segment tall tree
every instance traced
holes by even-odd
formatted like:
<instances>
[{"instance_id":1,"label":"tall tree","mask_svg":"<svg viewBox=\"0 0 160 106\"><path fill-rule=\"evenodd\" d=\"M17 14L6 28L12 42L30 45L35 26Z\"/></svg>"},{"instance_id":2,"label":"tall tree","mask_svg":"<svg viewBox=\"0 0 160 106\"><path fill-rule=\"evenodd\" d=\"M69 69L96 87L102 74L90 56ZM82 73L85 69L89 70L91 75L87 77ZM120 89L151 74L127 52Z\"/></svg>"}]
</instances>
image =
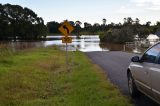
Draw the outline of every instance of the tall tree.
<instances>
[{"instance_id":1,"label":"tall tree","mask_svg":"<svg viewBox=\"0 0 160 106\"><path fill-rule=\"evenodd\" d=\"M84 28L87 28L92 26L90 23L84 22Z\"/></svg>"},{"instance_id":2,"label":"tall tree","mask_svg":"<svg viewBox=\"0 0 160 106\"><path fill-rule=\"evenodd\" d=\"M48 21L47 26L49 33L55 33L53 34L58 33L59 33L58 28L60 27L60 23L53 21L50 22L49 23Z\"/></svg>"},{"instance_id":3,"label":"tall tree","mask_svg":"<svg viewBox=\"0 0 160 106\"><path fill-rule=\"evenodd\" d=\"M160 21L157 21L156 25L157 23L157 26L160 26Z\"/></svg>"},{"instance_id":4,"label":"tall tree","mask_svg":"<svg viewBox=\"0 0 160 106\"><path fill-rule=\"evenodd\" d=\"M81 26L82 22L80 22L79 20L75 22L75 31L77 35L78 38L80 36Z\"/></svg>"},{"instance_id":5,"label":"tall tree","mask_svg":"<svg viewBox=\"0 0 160 106\"><path fill-rule=\"evenodd\" d=\"M22 6L16 5L6 4L2 5L1 3L0 8L0 25L1 25L0 29L1 33L0 34L0 38L1 40L6 39L18 39L16 38L23 39L40 39L41 37L45 37L47 33L46 27L42 18L37 16L37 14L30 9L21 7Z\"/></svg>"},{"instance_id":6,"label":"tall tree","mask_svg":"<svg viewBox=\"0 0 160 106\"><path fill-rule=\"evenodd\" d=\"M139 24L140 20L137 18L136 17L135 23L138 24Z\"/></svg>"},{"instance_id":7,"label":"tall tree","mask_svg":"<svg viewBox=\"0 0 160 106\"><path fill-rule=\"evenodd\" d=\"M127 24L131 25L133 22L132 18L130 17L128 17L127 20Z\"/></svg>"},{"instance_id":8,"label":"tall tree","mask_svg":"<svg viewBox=\"0 0 160 106\"><path fill-rule=\"evenodd\" d=\"M147 23L146 21L146 26L148 26L148 28L151 24L151 22L149 20Z\"/></svg>"},{"instance_id":9,"label":"tall tree","mask_svg":"<svg viewBox=\"0 0 160 106\"><path fill-rule=\"evenodd\" d=\"M81 27L82 22L78 21L76 21L75 24L76 26Z\"/></svg>"},{"instance_id":10,"label":"tall tree","mask_svg":"<svg viewBox=\"0 0 160 106\"><path fill-rule=\"evenodd\" d=\"M103 20L102 18L103 25L106 25L107 20L104 18Z\"/></svg>"},{"instance_id":11,"label":"tall tree","mask_svg":"<svg viewBox=\"0 0 160 106\"><path fill-rule=\"evenodd\" d=\"M125 25L127 23L127 19L125 18L123 20Z\"/></svg>"}]
</instances>

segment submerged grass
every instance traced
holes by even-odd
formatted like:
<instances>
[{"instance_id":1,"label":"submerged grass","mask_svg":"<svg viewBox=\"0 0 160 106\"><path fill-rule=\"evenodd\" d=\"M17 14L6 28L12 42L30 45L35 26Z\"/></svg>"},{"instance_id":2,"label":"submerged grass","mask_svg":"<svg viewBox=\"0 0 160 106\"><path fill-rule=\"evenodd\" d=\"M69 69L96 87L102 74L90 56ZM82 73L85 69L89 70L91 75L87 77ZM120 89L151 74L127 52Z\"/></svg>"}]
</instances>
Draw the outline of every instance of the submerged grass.
<instances>
[{"instance_id":1,"label":"submerged grass","mask_svg":"<svg viewBox=\"0 0 160 106\"><path fill-rule=\"evenodd\" d=\"M70 56L72 57L69 62L68 66L70 70L66 70L65 61L65 52L61 51L55 47L50 47L46 48L43 48L27 50L22 51L17 53L13 55L9 55L5 57L1 56L0 61L0 106L127 106L131 105L126 97L122 96L118 89L110 83L104 75L103 71L95 65L91 63L89 59L81 52L70 52Z\"/></svg>"}]
</instances>

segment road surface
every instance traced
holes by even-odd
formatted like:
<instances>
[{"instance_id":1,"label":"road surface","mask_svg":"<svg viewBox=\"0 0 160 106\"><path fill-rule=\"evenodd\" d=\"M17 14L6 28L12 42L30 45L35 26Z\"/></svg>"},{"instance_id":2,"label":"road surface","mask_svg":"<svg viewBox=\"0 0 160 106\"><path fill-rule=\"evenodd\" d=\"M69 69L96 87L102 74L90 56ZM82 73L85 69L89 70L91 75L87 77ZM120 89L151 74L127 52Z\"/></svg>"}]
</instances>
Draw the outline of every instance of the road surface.
<instances>
[{"instance_id":1,"label":"road surface","mask_svg":"<svg viewBox=\"0 0 160 106\"><path fill-rule=\"evenodd\" d=\"M128 88L127 83L127 78L126 71L128 66L130 62L130 58L134 56L135 56L135 54L123 52L117 51L108 52L106 51L101 51L99 52L87 52L86 54L93 62L94 63L98 65L104 70L111 81L111 82L119 87L122 93L128 96L129 96ZM138 98L133 100L133 102L135 105L136 106L159 106L147 97L143 95L142 95Z\"/></svg>"}]
</instances>

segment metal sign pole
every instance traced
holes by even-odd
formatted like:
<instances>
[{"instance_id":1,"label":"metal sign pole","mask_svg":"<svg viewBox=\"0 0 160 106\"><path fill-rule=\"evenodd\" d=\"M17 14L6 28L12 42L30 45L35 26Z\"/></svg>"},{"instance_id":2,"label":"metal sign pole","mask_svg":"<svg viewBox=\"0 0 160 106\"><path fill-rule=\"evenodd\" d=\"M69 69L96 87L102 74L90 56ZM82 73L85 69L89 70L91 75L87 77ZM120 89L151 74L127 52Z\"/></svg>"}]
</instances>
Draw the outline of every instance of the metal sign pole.
<instances>
[{"instance_id":1,"label":"metal sign pole","mask_svg":"<svg viewBox=\"0 0 160 106\"><path fill-rule=\"evenodd\" d=\"M62 43L66 43L66 68L67 72L69 69L69 65L68 67L69 61L69 59L68 54L69 56L68 51L68 43L72 43L72 39L73 38L69 37L69 35L74 29L74 28L68 21L64 21L60 27L58 29L65 37L62 38Z\"/></svg>"},{"instance_id":2,"label":"metal sign pole","mask_svg":"<svg viewBox=\"0 0 160 106\"><path fill-rule=\"evenodd\" d=\"M68 44L66 42L66 69L68 72Z\"/></svg>"}]
</instances>

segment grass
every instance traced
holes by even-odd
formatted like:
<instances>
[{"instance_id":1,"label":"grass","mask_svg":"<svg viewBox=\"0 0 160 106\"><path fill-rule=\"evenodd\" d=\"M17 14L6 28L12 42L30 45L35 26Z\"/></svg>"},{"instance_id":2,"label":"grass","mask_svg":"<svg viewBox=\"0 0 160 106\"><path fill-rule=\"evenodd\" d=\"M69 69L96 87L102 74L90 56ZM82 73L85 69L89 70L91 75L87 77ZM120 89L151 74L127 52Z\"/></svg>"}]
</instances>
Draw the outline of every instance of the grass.
<instances>
[{"instance_id":1,"label":"grass","mask_svg":"<svg viewBox=\"0 0 160 106\"><path fill-rule=\"evenodd\" d=\"M101 69L95 65L91 63L89 59L81 52L70 52L70 59L68 65L69 70L70 71L66 70L65 59L65 52L61 51L55 47L50 47L46 48L43 48L26 50L6 56L1 56L0 59L0 106L129 106L131 105L128 99L122 95L118 89L108 81L108 80Z\"/></svg>"}]
</instances>

